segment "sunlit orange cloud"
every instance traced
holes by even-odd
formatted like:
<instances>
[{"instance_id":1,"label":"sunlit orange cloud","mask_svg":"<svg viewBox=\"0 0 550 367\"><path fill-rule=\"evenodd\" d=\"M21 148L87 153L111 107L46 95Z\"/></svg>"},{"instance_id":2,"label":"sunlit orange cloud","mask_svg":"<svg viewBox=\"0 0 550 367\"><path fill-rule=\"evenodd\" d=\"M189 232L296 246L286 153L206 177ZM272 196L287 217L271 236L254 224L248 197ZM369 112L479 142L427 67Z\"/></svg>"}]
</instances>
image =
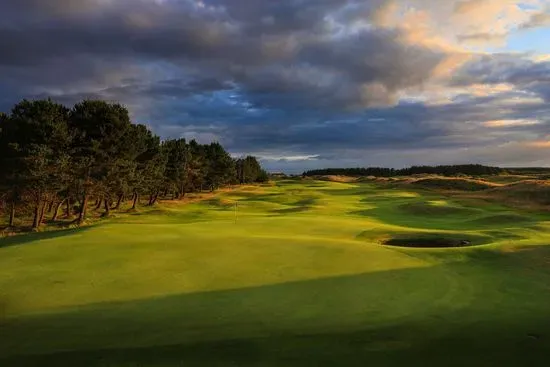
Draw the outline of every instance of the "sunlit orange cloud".
<instances>
[{"instance_id":1,"label":"sunlit orange cloud","mask_svg":"<svg viewBox=\"0 0 550 367\"><path fill-rule=\"evenodd\" d=\"M550 149L550 140L546 141L536 141L527 143L527 146L535 148Z\"/></svg>"},{"instance_id":2,"label":"sunlit orange cloud","mask_svg":"<svg viewBox=\"0 0 550 367\"><path fill-rule=\"evenodd\" d=\"M550 54L542 54L538 55L534 55L530 58L534 61L537 62L543 62L550 61Z\"/></svg>"},{"instance_id":3,"label":"sunlit orange cloud","mask_svg":"<svg viewBox=\"0 0 550 367\"><path fill-rule=\"evenodd\" d=\"M538 124L541 122L537 120L520 119L514 120L510 119L512 120L496 120L486 121L483 125L487 127L494 127L496 128L501 127L522 126L533 125Z\"/></svg>"},{"instance_id":4,"label":"sunlit orange cloud","mask_svg":"<svg viewBox=\"0 0 550 367\"><path fill-rule=\"evenodd\" d=\"M485 84L476 84L469 86L469 90L473 95L480 96L488 96L496 94L510 91L514 90L514 86L510 84L504 83L491 85Z\"/></svg>"},{"instance_id":5,"label":"sunlit orange cloud","mask_svg":"<svg viewBox=\"0 0 550 367\"><path fill-rule=\"evenodd\" d=\"M505 84L493 85L474 85L457 88L451 86L449 82L460 68L477 56L489 53L495 43L505 43L508 35L543 9L548 0L447 0L433 3L422 0L388 0L380 7L371 20L378 27L399 29L402 43L429 48L443 55L441 62L432 72L431 79L414 91L406 90L399 95L406 96L414 92L424 94L420 99L429 104L451 103L453 97L459 94L470 94L474 96L489 96L515 90L513 86ZM512 103L529 103L534 101L521 98ZM519 5L529 5L527 9Z\"/></svg>"}]
</instances>

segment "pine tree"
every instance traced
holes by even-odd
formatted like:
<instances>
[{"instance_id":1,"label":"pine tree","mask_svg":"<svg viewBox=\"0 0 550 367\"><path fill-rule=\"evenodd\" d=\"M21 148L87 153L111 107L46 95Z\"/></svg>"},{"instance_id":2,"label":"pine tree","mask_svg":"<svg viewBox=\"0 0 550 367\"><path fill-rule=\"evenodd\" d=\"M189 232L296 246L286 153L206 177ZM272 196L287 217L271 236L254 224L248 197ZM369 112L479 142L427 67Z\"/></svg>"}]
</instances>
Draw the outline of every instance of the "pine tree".
<instances>
[{"instance_id":1,"label":"pine tree","mask_svg":"<svg viewBox=\"0 0 550 367\"><path fill-rule=\"evenodd\" d=\"M69 158L68 149L71 139L68 127L68 109L50 100L44 100L30 101L24 100L13 108L10 119L12 131L10 138L14 156L15 169L19 171L18 176L19 189L24 196L28 197L33 206L33 228L38 230L44 218L47 203L56 199L59 192L65 189L66 182L65 178L69 168Z\"/></svg>"},{"instance_id":2,"label":"pine tree","mask_svg":"<svg viewBox=\"0 0 550 367\"><path fill-rule=\"evenodd\" d=\"M74 173L74 179L81 202L78 220L79 224L85 219L88 202L91 195L95 195L104 202L105 215L109 215L113 193L113 189L120 188L120 178L132 169L128 156L128 138L131 125L128 110L119 104L112 104L102 101L86 100L74 106L70 119L70 125L75 134L72 150Z\"/></svg>"}]
</instances>

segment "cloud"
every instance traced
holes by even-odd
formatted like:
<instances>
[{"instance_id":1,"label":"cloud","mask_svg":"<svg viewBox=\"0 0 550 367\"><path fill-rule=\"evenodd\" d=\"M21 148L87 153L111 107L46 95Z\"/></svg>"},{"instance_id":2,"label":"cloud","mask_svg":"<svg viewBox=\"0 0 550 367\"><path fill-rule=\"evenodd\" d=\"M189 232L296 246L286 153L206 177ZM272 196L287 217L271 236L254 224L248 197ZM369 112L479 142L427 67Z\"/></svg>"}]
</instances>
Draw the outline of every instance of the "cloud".
<instances>
[{"instance_id":1,"label":"cloud","mask_svg":"<svg viewBox=\"0 0 550 367\"><path fill-rule=\"evenodd\" d=\"M486 121L483 126L489 127L500 128L504 127L517 126L522 126L539 124L540 122L536 120L517 119L519 120L496 120Z\"/></svg>"},{"instance_id":2,"label":"cloud","mask_svg":"<svg viewBox=\"0 0 550 367\"><path fill-rule=\"evenodd\" d=\"M526 55L508 54L493 54L480 56L465 64L463 68L457 72L453 80L453 84L464 86L475 84L490 85L504 84L513 86L513 88L517 93L530 98L537 97L544 101L550 101L550 61L543 59L539 60L531 58Z\"/></svg>"},{"instance_id":3,"label":"cloud","mask_svg":"<svg viewBox=\"0 0 550 367\"><path fill-rule=\"evenodd\" d=\"M0 109L6 110L19 99L52 96L67 105L85 97L120 101L128 106L135 120L149 125L162 137L196 137L204 141L219 140L235 152L255 152L279 167L347 164L398 164L436 157L474 159L466 148L496 162L496 155L478 153L485 151L502 152L501 145L515 143L520 151L545 139L544 131L548 126L546 102L550 100L550 63L546 58L509 52L493 53L488 48L504 43L511 33L546 25L545 0L477 0L473 1L383 0L254 0L78 0L5 0L0 3L0 49L7 50L0 59ZM539 159L522 153L525 159ZM537 120L538 124L520 123Z\"/></svg>"},{"instance_id":4,"label":"cloud","mask_svg":"<svg viewBox=\"0 0 550 367\"><path fill-rule=\"evenodd\" d=\"M457 39L462 42L468 42L473 43L473 42L485 44L504 44L505 40L506 40L507 34L482 33L475 33L471 34L467 34L457 35Z\"/></svg>"},{"instance_id":5,"label":"cloud","mask_svg":"<svg viewBox=\"0 0 550 367\"><path fill-rule=\"evenodd\" d=\"M546 11L538 12L532 15L531 16L526 22L522 23L519 27L521 29L529 29L547 26L550 25L550 14L547 9Z\"/></svg>"}]
</instances>

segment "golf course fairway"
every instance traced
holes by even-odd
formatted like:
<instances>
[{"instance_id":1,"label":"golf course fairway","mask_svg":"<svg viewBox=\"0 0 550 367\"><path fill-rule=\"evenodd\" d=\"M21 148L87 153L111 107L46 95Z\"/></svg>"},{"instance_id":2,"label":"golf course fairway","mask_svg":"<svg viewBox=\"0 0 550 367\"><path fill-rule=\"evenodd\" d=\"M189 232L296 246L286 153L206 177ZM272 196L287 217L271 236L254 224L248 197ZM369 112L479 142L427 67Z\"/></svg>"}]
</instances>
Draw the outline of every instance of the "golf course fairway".
<instances>
[{"instance_id":1,"label":"golf course fairway","mask_svg":"<svg viewBox=\"0 0 550 367\"><path fill-rule=\"evenodd\" d=\"M223 190L198 202L166 203L134 213L124 213L87 227L17 236L0 240L0 366L10 366L341 366L550 366L550 214L513 209L494 202L459 199L431 191L376 186L372 183L345 183L304 180L279 180L267 185ZM420 248L417 241L424 238L444 238L466 246L446 248ZM409 237L416 247L386 246L393 239L406 246Z\"/></svg>"}]
</instances>

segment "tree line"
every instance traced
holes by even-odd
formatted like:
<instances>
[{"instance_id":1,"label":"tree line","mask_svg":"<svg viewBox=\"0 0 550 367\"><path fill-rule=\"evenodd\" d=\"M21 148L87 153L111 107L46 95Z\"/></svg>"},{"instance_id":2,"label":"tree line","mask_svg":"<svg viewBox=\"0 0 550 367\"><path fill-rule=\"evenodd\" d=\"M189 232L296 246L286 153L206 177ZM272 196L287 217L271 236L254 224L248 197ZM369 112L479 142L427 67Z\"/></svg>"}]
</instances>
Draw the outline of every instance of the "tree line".
<instances>
[{"instance_id":1,"label":"tree line","mask_svg":"<svg viewBox=\"0 0 550 367\"><path fill-rule=\"evenodd\" d=\"M53 222L62 214L80 224L85 220L87 210L93 205L107 216L114 210L119 209L124 200L131 200L133 210L145 198L146 205L154 205L159 198L180 199L190 192L213 190L229 184L264 182L268 180L268 176L255 157L234 159L219 143L199 144L195 140L175 139L163 141L144 125L132 123L127 109L123 105L97 100L85 100L69 108L49 99L45 100L24 100L15 105L9 113L0 113L0 202L9 215L9 226L13 228L16 214L27 215L32 213L32 229L38 229L45 220L46 214L50 213Z\"/></svg>"},{"instance_id":2,"label":"tree line","mask_svg":"<svg viewBox=\"0 0 550 367\"><path fill-rule=\"evenodd\" d=\"M462 165L449 165L427 166L416 166L400 169L378 167L358 168L333 168L305 171L302 176L339 175L356 177L365 176L385 177L408 176L418 174L435 174L447 176L468 175L472 176L491 175L497 175L506 172L502 168L486 166L478 164L466 164Z\"/></svg>"}]
</instances>

